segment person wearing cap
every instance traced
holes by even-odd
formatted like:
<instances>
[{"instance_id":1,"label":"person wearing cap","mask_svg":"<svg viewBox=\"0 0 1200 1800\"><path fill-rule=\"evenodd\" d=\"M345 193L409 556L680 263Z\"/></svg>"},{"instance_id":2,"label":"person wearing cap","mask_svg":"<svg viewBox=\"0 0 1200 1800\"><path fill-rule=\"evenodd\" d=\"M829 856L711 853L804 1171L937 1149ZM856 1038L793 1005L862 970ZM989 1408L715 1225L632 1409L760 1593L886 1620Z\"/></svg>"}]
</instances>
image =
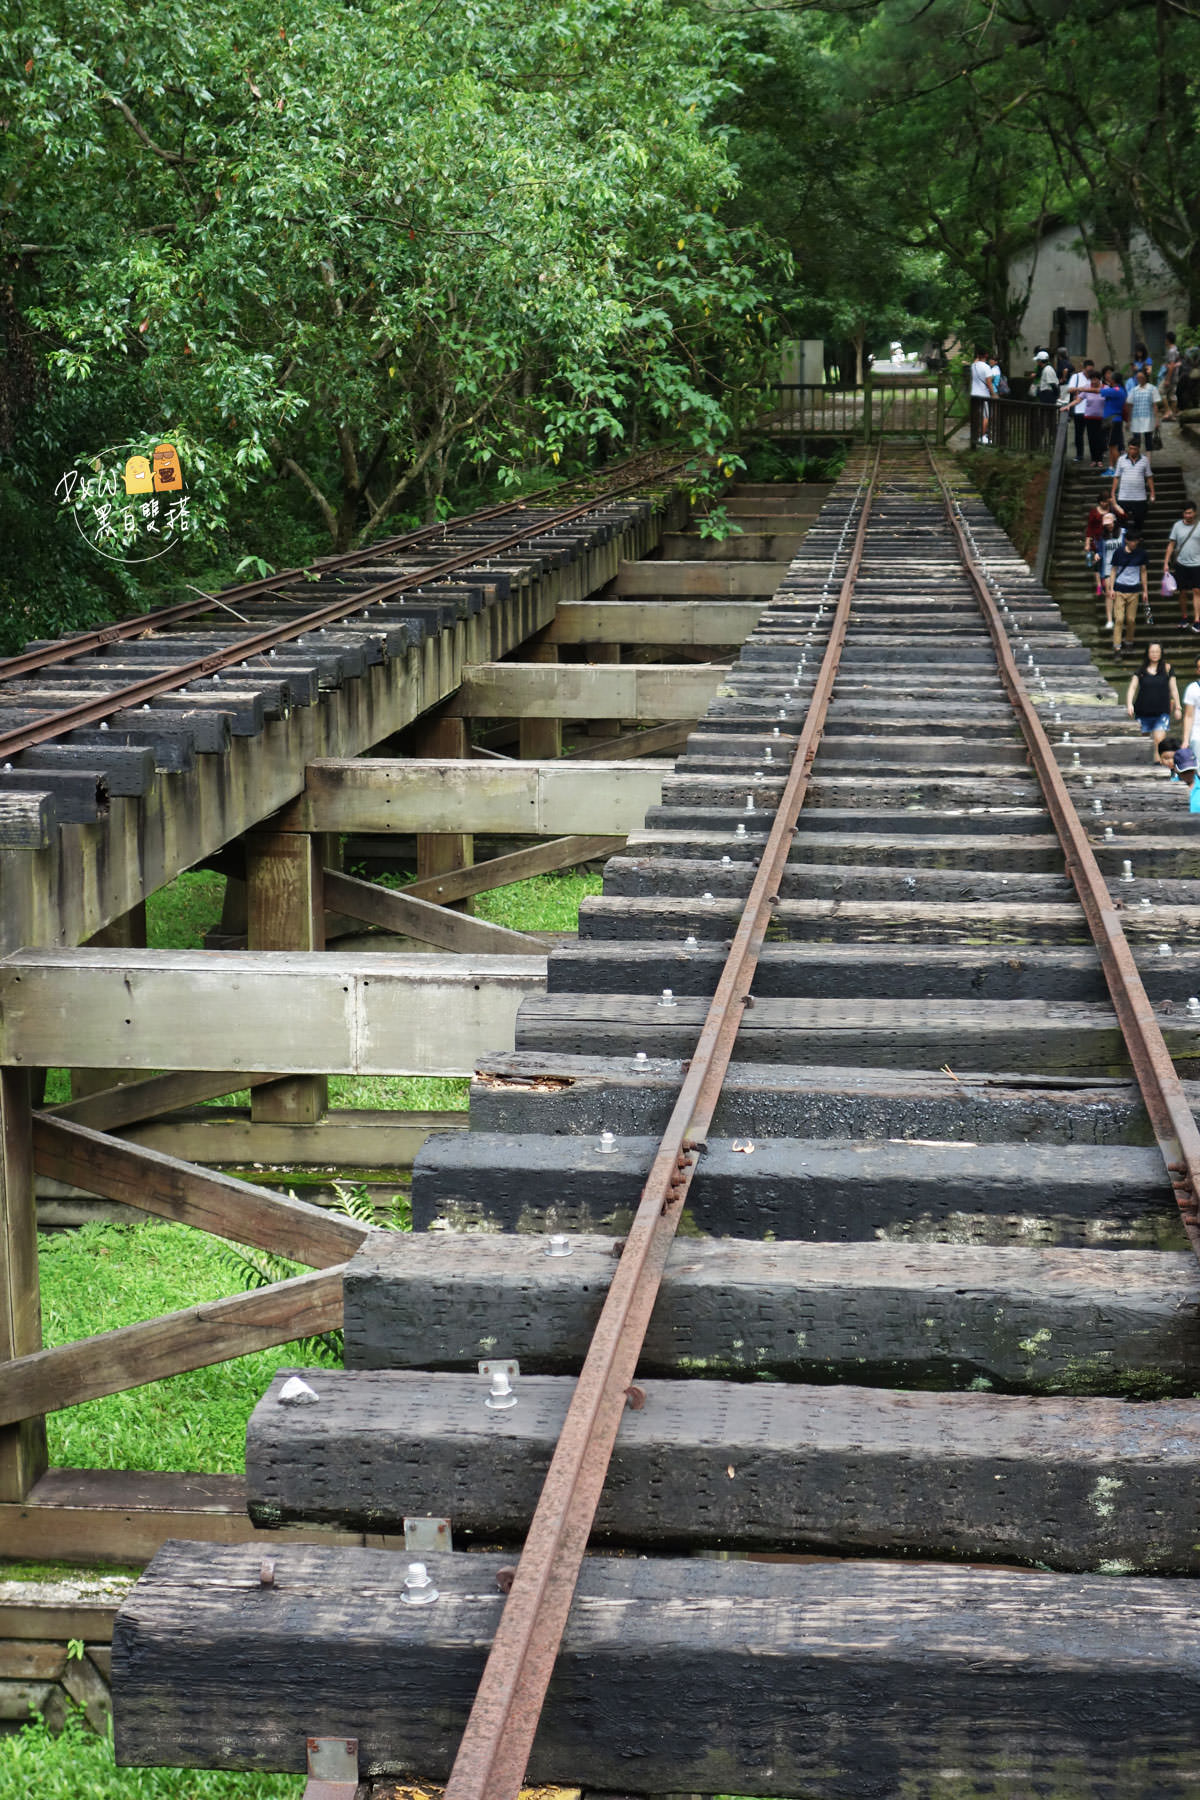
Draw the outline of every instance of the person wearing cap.
<instances>
[{"instance_id":1,"label":"person wearing cap","mask_svg":"<svg viewBox=\"0 0 1200 1800\"><path fill-rule=\"evenodd\" d=\"M1140 535L1132 525L1125 533L1113 553L1106 584L1106 605L1114 620L1114 654L1122 659L1132 648L1136 623L1139 597L1148 605L1147 557L1140 541Z\"/></svg>"},{"instance_id":2,"label":"person wearing cap","mask_svg":"<svg viewBox=\"0 0 1200 1800\"><path fill-rule=\"evenodd\" d=\"M1035 363L1037 371L1036 394L1038 402L1048 405L1057 405L1060 385L1058 374L1048 352L1042 348L1035 352Z\"/></svg>"},{"instance_id":3,"label":"person wearing cap","mask_svg":"<svg viewBox=\"0 0 1200 1800\"><path fill-rule=\"evenodd\" d=\"M1181 719L1182 711L1173 670L1163 655L1161 644L1151 641L1141 668L1131 677L1126 698L1126 711L1130 718L1137 718L1143 736L1151 736L1153 760L1158 763L1159 748L1172 718Z\"/></svg>"},{"instance_id":4,"label":"person wearing cap","mask_svg":"<svg viewBox=\"0 0 1200 1800\"><path fill-rule=\"evenodd\" d=\"M1189 629L1200 635L1200 523L1195 502L1185 501L1181 517L1172 527L1165 550L1163 569L1164 578L1170 573L1176 583L1182 627L1188 628L1188 594L1192 597L1193 616Z\"/></svg>"},{"instance_id":5,"label":"person wearing cap","mask_svg":"<svg viewBox=\"0 0 1200 1800\"><path fill-rule=\"evenodd\" d=\"M1174 759L1176 776L1189 790L1189 813L1200 813L1200 781L1197 777L1197 761L1196 752L1186 745L1177 752Z\"/></svg>"}]
</instances>

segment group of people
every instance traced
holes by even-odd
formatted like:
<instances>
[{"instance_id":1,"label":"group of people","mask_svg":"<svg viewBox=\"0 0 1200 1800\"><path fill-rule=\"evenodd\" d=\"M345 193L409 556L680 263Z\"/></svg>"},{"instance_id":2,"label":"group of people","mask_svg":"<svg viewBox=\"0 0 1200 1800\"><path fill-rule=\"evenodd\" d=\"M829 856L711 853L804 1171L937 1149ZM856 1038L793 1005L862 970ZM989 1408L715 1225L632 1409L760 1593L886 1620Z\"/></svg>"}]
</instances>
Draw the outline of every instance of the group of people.
<instances>
[{"instance_id":1,"label":"group of people","mask_svg":"<svg viewBox=\"0 0 1200 1800\"><path fill-rule=\"evenodd\" d=\"M1177 420L1182 387L1193 379L1200 366L1200 351L1182 353L1173 332L1167 332L1164 357L1157 375L1146 344L1138 342L1127 371L1111 364L1098 367L1087 357L1077 369L1062 346L1053 355L1046 347L1035 350L1030 396L1070 415L1074 433L1074 462L1083 462L1085 443L1093 470L1113 468L1126 447L1126 433L1144 452L1159 447L1158 434L1163 420ZM1009 395L1009 385L994 354L977 348L971 368L971 398L984 402L980 443L987 443L990 413L987 401Z\"/></svg>"}]
</instances>

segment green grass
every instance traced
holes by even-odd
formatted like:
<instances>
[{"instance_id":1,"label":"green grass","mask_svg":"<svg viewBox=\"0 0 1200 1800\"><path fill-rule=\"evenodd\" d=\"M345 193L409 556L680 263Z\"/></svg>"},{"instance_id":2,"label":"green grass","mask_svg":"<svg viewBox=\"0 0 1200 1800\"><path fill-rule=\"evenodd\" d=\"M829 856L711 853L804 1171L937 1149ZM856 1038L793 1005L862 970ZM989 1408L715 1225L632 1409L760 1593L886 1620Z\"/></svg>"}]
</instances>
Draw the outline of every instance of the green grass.
<instances>
[{"instance_id":1,"label":"green grass","mask_svg":"<svg viewBox=\"0 0 1200 1800\"><path fill-rule=\"evenodd\" d=\"M221 918L225 889L225 876L208 871L192 871L183 873L147 900L147 944L152 949L181 949L202 947L204 932L216 928Z\"/></svg>"},{"instance_id":2,"label":"green grass","mask_svg":"<svg viewBox=\"0 0 1200 1800\"><path fill-rule=\"evenodd\" d=\"M168 1471L241 1472L244 1468L244 1434L247 1417L280 1366L311 1363L312 1355L300 1344L280 1346L51 1414L48 1419L50 1459L55 1466ZM41 1234L40 1257L44 1338L48 1348L242 1290L246 1282L236 1266L234 1249L219 1240L165 1221L130 1224L93 1223L69 1232Z\"/></svg>"},{"instance_id":3,"label":"green grass","mask_svg":"<svg viewBox=\"0 0 1200 1800\"><path fill-rule=\"evenodd\" d=\"M479 895L476 900L476 915L491 922L522 931L574 932L578 929L579 906L584 898L599 894L602 890L602 876L588 872L563 871L529 879Z\"/></svg>"},{"instance_id":4,"label":"green grass","mask_svg":"<svg viewBox=\"0 0 1200 1800\"><path fill-rule=\"evenodd\" d=\"M303 1792L303 1778L295 1775L271 1775L165 1769L118 1769L114 1763L112 1739L94 1734L73 1714L61 1735L53 1735L37 1719L15 1733L0 1736L0 1800L124 1800L294 1800Z\"/></svg>"}]
</instances>

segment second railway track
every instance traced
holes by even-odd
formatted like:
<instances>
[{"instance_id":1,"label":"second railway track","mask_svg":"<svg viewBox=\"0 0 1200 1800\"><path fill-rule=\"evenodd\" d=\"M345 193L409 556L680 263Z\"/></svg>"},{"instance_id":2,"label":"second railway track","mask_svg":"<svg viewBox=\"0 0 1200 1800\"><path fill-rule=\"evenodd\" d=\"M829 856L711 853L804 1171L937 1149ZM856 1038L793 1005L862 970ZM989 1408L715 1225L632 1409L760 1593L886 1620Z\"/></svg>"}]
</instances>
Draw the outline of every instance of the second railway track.
<instances>
[{"instance_id":1,"label":"second railway track","mask_svg":"<svg viewBox=\"0 0 1200 1800\"><path fill-rule=\"evenodd\" d=\"M247 1433L250 1512L260 1524L318 1521L389 1535L414 1516L448 1517L457 1549L428 1556L426 1583L392 1552L280 1546L268 1579L258 1549L167 1545L125 1604L114 1641L118 1753L129 1761L303 1769L307 1739L353 1735L362 1776L405 1770L493 1800L515 1793L557 1639L551 1615L592 1532L529 1763L530 1778L625 1793L734 1792L854 1800L1006 1794L1167 1800L1199 1784L1196 1470L1200 1438L1200 1272L1196 1260L1191 1068L1199 1046L1200 924L1186 807L1112 725L1112 695L979 504L950 494L922 451L899 449L843 478L664 789L663 804L607 868L604 896L584 906L578 943L550 957L547 993L523 1005L516 1049L479 1068L468 1133L430 1140L414 1174L414 1236L373 1238L346 1279L346 1372L310 1371L316 1403L293 1408L273 1383ZM570 1475L537 1500L566 1419L576 1431L606 1294L630 1283ZM1050 749L1019 731L970 565L1053 743ZM705 1115L703 1046L723 1033L713 994L730 1001L732 1062ZM665 1269L643 1347L638 1258ZM616 1444L594 1522L575 1500L607 1458L604 1417ZM458 1763L457 1745L510 1587L512 1599ZM1092 856L1112 890L1089 901L1101 949L1080 900ZM478 1362L518 1362L511 1405Z\"/></svg>"}]
</instances>

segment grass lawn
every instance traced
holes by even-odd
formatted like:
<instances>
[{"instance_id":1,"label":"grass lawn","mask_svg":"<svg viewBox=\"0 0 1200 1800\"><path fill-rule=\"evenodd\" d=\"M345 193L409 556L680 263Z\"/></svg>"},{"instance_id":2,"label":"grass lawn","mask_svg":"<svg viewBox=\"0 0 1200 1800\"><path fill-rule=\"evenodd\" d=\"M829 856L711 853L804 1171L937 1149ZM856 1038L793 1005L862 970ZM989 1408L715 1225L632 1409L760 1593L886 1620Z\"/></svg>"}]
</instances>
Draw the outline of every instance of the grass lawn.
<instances>
[{"instance_id":1,"label":"grass lawn","mask_svg":"<svg viewBox=\"0 0 1200 1800\"><path fill-rule=\"evenodd\" d=\"M119 1770L114 1764L111 1738L100 1738L74 1718L57 1737L35 1721L13 1734L0 1735L0 1800L298 1800L304 1785L303 1776L240 1774L172 1769Z\"/></svg>"}]
</instances>

